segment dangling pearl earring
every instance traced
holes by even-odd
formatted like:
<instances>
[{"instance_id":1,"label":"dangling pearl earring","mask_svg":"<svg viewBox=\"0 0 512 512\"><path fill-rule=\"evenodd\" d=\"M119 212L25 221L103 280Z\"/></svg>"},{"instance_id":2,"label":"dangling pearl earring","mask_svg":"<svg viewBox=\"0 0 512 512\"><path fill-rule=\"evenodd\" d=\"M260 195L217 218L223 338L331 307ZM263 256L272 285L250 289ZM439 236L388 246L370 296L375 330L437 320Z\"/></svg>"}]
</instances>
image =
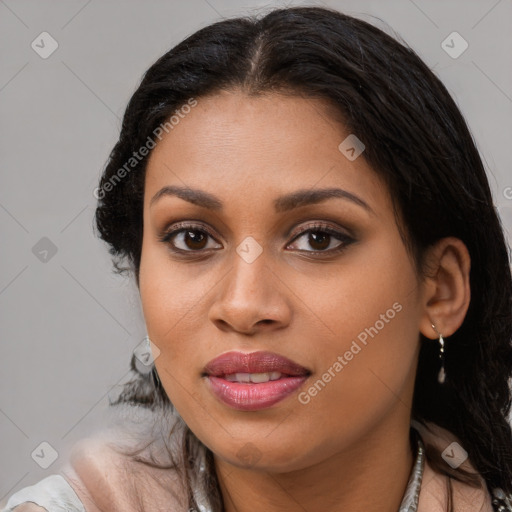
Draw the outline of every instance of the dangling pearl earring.
<instances>
[{"instance_id":1,"label":"dangling pearl earring","mask_svg":"<svg viewBox=\"0 0 512 512\"><path fill-rule=\"evenodd\" d=\"M430 324L439 337L440 350L439 357L441 361L441 367L438 374L438 381L441 385L445 382L446 378L445 365L444 367L445 362L444 351L444 339L443 337L438 331L434 324Z\"/></svg>"}]
</instances>

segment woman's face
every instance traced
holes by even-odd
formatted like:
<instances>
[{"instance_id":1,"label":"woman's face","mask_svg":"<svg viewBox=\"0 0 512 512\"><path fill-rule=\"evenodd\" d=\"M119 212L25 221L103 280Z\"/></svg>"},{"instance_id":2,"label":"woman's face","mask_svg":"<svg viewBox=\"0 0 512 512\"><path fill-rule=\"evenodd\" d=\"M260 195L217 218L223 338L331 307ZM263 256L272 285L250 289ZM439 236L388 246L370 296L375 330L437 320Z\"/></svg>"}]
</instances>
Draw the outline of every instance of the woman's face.
<instances>
[{"instance_id":1,"label":"woman's face","mask_svg":"<svg viewBox=\"0 0 512 512\"><path fill-rule=\"evenodd\" d=\"M419 345L418 334L422 315L421 284L398 230L387 187L361 156L354 159L361 147L346 137L351 134L328 114L330 107L319 100L272 94L252 98L238 91L204 97L160 140L149 159L145 183L143 244L140 272L140 291L148 335L160 352L155 362L162 384L174 406L198 438L227 464L284 471L305 468L397 429L408 426Z\"/></svg>"}]
</instances>

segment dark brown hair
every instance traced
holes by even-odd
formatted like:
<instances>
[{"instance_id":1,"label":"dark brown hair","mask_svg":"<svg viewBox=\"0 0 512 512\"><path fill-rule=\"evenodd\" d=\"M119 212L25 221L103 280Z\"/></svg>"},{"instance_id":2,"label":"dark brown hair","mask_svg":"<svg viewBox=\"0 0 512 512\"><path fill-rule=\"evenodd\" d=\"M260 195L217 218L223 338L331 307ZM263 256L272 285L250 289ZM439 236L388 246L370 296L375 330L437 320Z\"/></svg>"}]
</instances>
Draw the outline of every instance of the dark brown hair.
<instances>
[{"instance_id":1,"label":"dark brown hair","mask_svg":"<svg viewBox=\"0 0 512 512\"><path fill-rule=\"evenodd\" d=\"M456 434L490 489L498 487L512 494L512 433L507 419L511 403L509 381L512 371L512 282L507 248L482 161L463 116L444 86L413 50L371 24L327 8L296 8L276 9L262 17L227 19L199 30L158 59L145 74L125 112L120 137L111 154L100 183L101 190L154 131L190 99L221 91L239 89L250 95L283 92L328 100L333 107L333 116L342 116L345 126L365 144L364 159L387 182L398 215L404 222L404 239L420 272L424 271L423 259L426 249L443 237L454 236L465 242L471 257L471 303L462 327L446 341L446 384L437 383L439 362L436 344L422 338L411 417L421 423L432 422ZM123 271L122 262L127 262L138 282L142 240L142 214L146 157L108 192L101 195L95 216L100 237L108 243L117 269ZM139 375L121 397L120 402L171 405L154 371L150 376ZM450 469L437 452L429 450L429 458L435 470L461 480L471 480L463 471ZM149 386L145 393L139 391L143 385ZM191 432L187 439L197 442Z\"/></svg>"}]
</instances>

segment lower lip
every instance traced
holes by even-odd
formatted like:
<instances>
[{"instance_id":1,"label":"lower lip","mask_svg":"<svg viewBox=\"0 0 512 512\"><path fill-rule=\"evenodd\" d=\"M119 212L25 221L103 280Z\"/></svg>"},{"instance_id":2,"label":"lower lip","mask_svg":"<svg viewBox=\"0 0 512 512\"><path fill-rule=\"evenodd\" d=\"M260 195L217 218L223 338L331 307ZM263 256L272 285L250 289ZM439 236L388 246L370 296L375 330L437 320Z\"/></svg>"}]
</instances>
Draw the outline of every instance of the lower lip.
<instances>
[{"instance_id":1,"label":"lower lip","mask_svg":"<svg viewBox=\"0 0 512 512\"><path fill-rule=\"evenodd\" d=\"M284 399L299 388L308 377L306 376L300 376L281 378L277 380L263 383L245 383L231 382L219 377L209 376L208 380L210 384L210 388L215 396L224 403L229 406L236 409L246 411L254 411L268 408Z\"/></svg>"}]
</instances>

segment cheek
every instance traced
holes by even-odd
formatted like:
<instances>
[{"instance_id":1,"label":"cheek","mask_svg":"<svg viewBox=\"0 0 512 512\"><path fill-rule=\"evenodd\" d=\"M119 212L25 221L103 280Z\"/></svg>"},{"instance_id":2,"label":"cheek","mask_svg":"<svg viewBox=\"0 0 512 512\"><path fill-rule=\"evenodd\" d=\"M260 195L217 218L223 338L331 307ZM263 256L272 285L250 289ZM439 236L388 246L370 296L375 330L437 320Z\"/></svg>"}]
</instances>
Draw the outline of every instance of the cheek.
<instances>
[{"instance_id":1,"label":"cheek","mask_svg":"<svg viewBox=\"0 0 512 512\"><path fill-rule=\"evenodd\" d=\"M372 380L371 371L380 372L390 385L399 386L399 380L406 376L417 348L419 303L417 276L410 260L403 246L398 245L396 250L376 251L377 256L366 265L361 266L361 271L355 272L351 282L352 292L351 306L353 315L358 317L357 332L351 331L352 338L360 342L364 362L370 374L368 378Z\"/></svg>"},{"instance_id":2,"label":"cheek","mask_svg":"<svg viewBox=\"0 0 512 512\"><path fill-rule=\"evenodd\" d=\"M204 308L209 295L219 279L205 266L197 265L193 268L178 262L173 262L161 248L143 244L139 283L139 289L147 332L151 340L161 352L154 362L165 390L175 405L179 407L180 395L186 395L184 389L193 391L191 382L199 376L203 363L201 357L205 348L211 343L204 333L207 314Z\"/></svg>"},{"instance_id":3,"label":"cheek","mask_svg":"<svg viewBox=\"0 0 512 512\"><path fill-rule=\"evenodd\" d=\"M329 328L329 334L321 343L309 350L311 357L322 353L322 363L327 369L337 356L347 353L350 363L347 367L365 369L353 375L359 385L374 378L369 370L381 371L397 385L394 373L401 374L401 378L407 373L417 348L418 320L420 301L418 282L414 267L402 243L398 240L394 243L389 243L390 236L386 236L356 251L344 263L323 288L313 290L311 308ZM314 287L315 277L308 276L308 288ZM357 354L349 353L354 342L358 344L351 350Z\"/></svg>"},{"instance_id":4,"label":"cheek","mask_svg":"<svg viewBox=\"0 0 512 512\"><path fill-rule=\"evenodd\" d=\"M329 297L320 298L321 304L316 300L316 306L331 329L332 334L320 344L312 355L320 358L312 388L307 389L302 401L307 403L304 414L313 418L329 407L332 412L331 419L347 432L351 431L354 424L367 425L378 419L398 400L407 403L413 380L418 347L418 318L420 310L417 276L408 256L402 249L392 250L388 248L369 252L380 256L361 261L335 283ZM341 407L331 407L338 403Z\"/></svg>"},{"instance_id":5,"label":"cheek","mask_svg":"<svg viewBox=\"0 0 512 512\"><path fill-rule=\"evenodd\" d=\"M420 302L419 287L415 269L403 244L388 234L353 252L330 278L324 281L325 285L315 289L315 276L307 275L304 284L310 291L311 307L331 330L327 346L330 351L344 351L349 349L352 341L357 339L369 347L372 340L382 340L377 347L394 353L405 345L412 345L413 350L418 330L418 318Z\"/></svg>"},{"instance_id":6,"label":"cheek","mask_svg":"<svg viewBox=\"0 0 512 512\"><path fill-rule=\"evenodd\" d=\"M187 297L182 291L182 285L175 281L180 277L172 272L166 264L155 265L151 258L147 258L141 266L140 281L140 292L144 317L149 338L158 348L160 352L155 361L156 369L166 393L171 401L180 411L187 410L187 402L184 390L192 389L188 380L191 376L190 368L186 373L183 361L190 361L190 354L187 354L187 347L192 347L191 343L183 343L182 329L186 327L187 317L195 298L192 294Z\"/></svg>"},{"instance_id":7,"label":"cheek","mask_svg":"<svg viewBox=\"0 0 512 512\"><path fill-rule=\"evenodd\" d=\"M143 310L147 328L161 335L161 331L170 331L179 319L184 317L189 310L199 301L204 290L201 286L197 285L197 273L184 271L184 265L171 259L162 243L144 237L142 247L139 283L139 288Z\"/></svg>"}]
</instances>

